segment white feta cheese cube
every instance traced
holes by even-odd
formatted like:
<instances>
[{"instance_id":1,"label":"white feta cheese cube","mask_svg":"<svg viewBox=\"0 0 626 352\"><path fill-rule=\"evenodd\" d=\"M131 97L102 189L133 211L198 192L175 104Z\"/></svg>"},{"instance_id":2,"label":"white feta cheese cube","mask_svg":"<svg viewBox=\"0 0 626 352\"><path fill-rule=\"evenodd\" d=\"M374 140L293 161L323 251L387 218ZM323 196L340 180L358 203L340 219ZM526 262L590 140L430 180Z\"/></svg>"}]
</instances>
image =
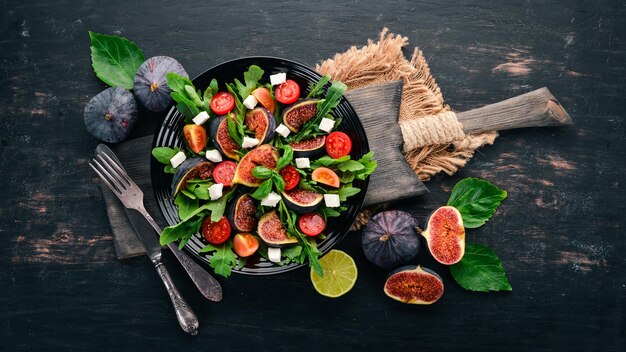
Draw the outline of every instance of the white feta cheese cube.
<instances>
[{"instance_id":1,"label":"white feta cheese cube","mask_svg":"<svg viewBox=\"0 0 626 352\"><path fill-rule=\"evenodd\" d=\"M262 199L261 204L262 206L275 207L281 199L280 195L274 192L270 192L266 197Z\"/></svg>"},{"instance_id":2,"label":"white feta cheese cube","mask_svg":"<svg viewBox=\"0 0 626 352\"><path fill-rule=\"evenodd\" d=\"M173 168L176 168L182 164L186 159L184 152L180 151L178 153L173 156L170 160L170 162Z\"/></svg>"},{"instance_id":3,"label":"white feta cheese cube","mask_svg":"<svg viewBox=\"0 0 626 352\"><path fill-rule=\"evenodd\" d=\"M310 168L310 162L309 158L303 157L305 158L296 158L295 160L297 168L303 169L306 168Z\"/></svg>"},{"instance_id":4,"label":"white feta cheese cube","mask_svg":"<svg viewBox=\"0 0 626 352\"><path fill-rule=\"evenodd\" d=\"M335 194L324 194L324 199L326 207L331 208L335 208L340 206L340 200L339 195Z\"/></svg>"},{"instance_id":5,"label":"white feta cheese cube","mask_svg":"<svg viewBox=\"0 0 626 352\"><path fill-rule=\"evenodd\" d=\"M243 100L243 105L247 108L251 110L254 109L254 108L258 103L257 99L252 95L248 95L250 96L246 97L244 101Z\"/></svg>"},{"instance_id":6,"label":"white feta cheese cube","mask_svg":"<svg viewBox=\"0 0 626 352\"><path fill-rule=\"evenodd\" d=\"M334 128L335 122L334 120L330 119L324 117L321 121L319 125L319 129L328 133Z\"/></svg>"},{"instance_id":7,"label":"white feta cheese cube","mask_svg":"<svg viewBox=\"0 0 626 352\"><path fill-rule=\"evenodd\" d=\"M272 86L279 85L285 82L286 80L286 73L279 73L271 75L270 76L270 82Z\"/></svg>"},{"instance_id":8,"label":"white feta cheese cube","mask_svg":"<svg viewBox=\"0 0 626 352\"><path fill-rule=\"evenodd\" d=\"M221 162L223 159L221 153L217 150L208 150L205 152L205 156L209 161L216 162Z\"/></svg>"},{"instance_id":9,"label":"white feta cheese cube","mask_svg":"<svg viewBox=\"0 0 626 352\"><path fill-rule=\"evenodd\" d=\"M244 137L242 145L242 147L248 149L253 147L259 144L259 140L255 138L245 137Z\"/></svg>"},{"instance_id":10,"label":"white feta cheese cube","mask_svg":"<svg viewBox=\"0 0 626 352\"><path fill-rule=\"evenodd\" d=\"M197 125L202 125L209 120L210 116L209 115L206 111L202 111L191 120Z\"/></svg>"},{"instance_id":11,"label":"white feta cheese cube","mask_svg":"<svg viewBox=\"0 0 626 352\"><path fill-rule=\"evenodd\" d=\"M272 262L278 263L279 261L280 263L281 255L281 250L280 248L268 247L268 252L267 250L268 255L268 259Z\"/></svg>"},{"instance_id":12,"label":"white feta cheese cube","mask_svg":"<svg viewBox=\"0 0 626 352\"><path fill-rule=\"evenodd\" d=\"M222 195L223 191L223 184L219 183L215 183L217 184L214 184L208 188L209 194L211 200L215 200L219 199Z\"/></svg>"},{"instance_id":13,"label":"white feta cheese cube","mask_svg":"<svg viewBox=\"0 0 626 352\"><path fill-rule=\"evenodd\" d=\"M282 123L278 125L278 127L274 130L283 137L285 138L289 135L291 131Z\"/></svg>"}]
</instances>

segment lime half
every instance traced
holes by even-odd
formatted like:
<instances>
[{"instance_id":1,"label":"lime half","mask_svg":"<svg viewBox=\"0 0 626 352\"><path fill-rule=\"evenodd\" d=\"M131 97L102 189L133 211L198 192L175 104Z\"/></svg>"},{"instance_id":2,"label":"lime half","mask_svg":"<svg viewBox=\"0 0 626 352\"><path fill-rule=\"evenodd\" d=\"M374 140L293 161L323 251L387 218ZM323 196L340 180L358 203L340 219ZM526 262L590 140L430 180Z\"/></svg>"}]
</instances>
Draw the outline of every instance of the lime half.
<instances>
[{"instance_id":1,"label":"lime half","mask_svg":"<svg viewBox=\"0 0 626 352\"><path fill-rule=\"evenodd\" d=\"M358 275L357 267L353 259L349 255L342 251L338 250L332 250L319 260L325 274L321 277L312 269L310 275L311 281L316 291L322 295L333 298L339 297L351 290L355 283Z\"/></svg>"}]
</instances>

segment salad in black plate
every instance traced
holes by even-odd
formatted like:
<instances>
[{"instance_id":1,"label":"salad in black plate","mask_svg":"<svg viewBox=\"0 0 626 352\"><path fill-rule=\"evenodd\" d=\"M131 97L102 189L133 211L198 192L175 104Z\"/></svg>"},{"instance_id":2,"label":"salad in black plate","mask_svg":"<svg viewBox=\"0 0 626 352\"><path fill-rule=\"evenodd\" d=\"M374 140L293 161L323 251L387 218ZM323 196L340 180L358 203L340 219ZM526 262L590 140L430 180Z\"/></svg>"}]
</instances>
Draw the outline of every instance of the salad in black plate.
<instances>
[{"instance_id":1,"label":"salad in black plate","mask_svg":"<svg viewBox=\"0 0 626 352\"><path fill-rule=\"evenodd\" d=\"M324 76L304 88L290 77L289 72L280 72L269 76L269 81L264 81L264 69L252 64L242 75L243 80L235 79L231 82L222 82L212 79L204 91L198 90L188 78L172 73L167 74L167 82L178 111L185 117L181 132L185 147L154 147L152 154L163 166L163 172L172 174L171 193L178 211L178 224L165 228L161 236L162 245L177 241L182 249L196 234L201 233L203 247L199 252L210 253L210 265L218 275L229 276L233 268L244 266L245 262L259 256L278 265L307 262L319 275L323 275L319 261L318 242L324 240L333 218L339 217L346 211L348 198L362 192L355 184L367 179L377 166L371 151L356 159L351 159L352 141L348 134L338 130L343 120L333 113L347 87L341 82L330 82L330 77Z\"/></svg>"}]
</instances>

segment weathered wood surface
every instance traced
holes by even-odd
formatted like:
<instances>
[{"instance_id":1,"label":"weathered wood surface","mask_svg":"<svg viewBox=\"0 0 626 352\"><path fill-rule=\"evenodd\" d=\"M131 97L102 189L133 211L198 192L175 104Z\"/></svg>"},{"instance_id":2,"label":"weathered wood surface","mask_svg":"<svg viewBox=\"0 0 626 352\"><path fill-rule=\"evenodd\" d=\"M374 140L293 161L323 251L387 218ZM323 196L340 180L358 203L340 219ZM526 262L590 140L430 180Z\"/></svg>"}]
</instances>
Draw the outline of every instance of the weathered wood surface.
<instances>
[{"instance_id":1,"label":"weathered wood surface","mask_svg":"<svg viewBox=\"0 0 626 352\"><path fill-rule=\"evenodd\" d=\"M1 18L0 122L1 234L5 242L0 248L0 340L3 351L208 350L428 350L621 351L625 348L626 246L624 235L626 152L626 36L625 5L620 1L497 1L380 2L364 0L356 2L276 2L252 6L237 1L188 5L178 2L3 2ZM468 231L468 241L488 244L501 257L514 290L510 293L479 294L464 291L455 284L447 270L422 254L418 261L442 274L447 289L441 301L430 307L408 307L386 298L381 290L387 272L370 266L361 252L358 234L350 235L337 246L354 257L359 269L359 279L351 292L336 301L315 294L304 269L278 276L258 278L235 276L223 281L224 301L212 304L204 299L167 252L165 259L175 281L200 318L201 332L193 339L180 332L161 284L146 257L122 261L116 259L102 194L87 163L97 143L84 129L81 116L85 103L104 87L90 70L87 30L120 34L135 40L147 56L165 54L178 58L192 76L219 62L246 55L276 55L312 64L376 36L383 26L405 35L423 50L448 103L457 111L466 111L546 86L558 98L576 123L570 127L503 131L495 145L481 149L464 169L452 177L441 175L428 182L429 194L397 203L394 208L407 210L422 220L434 207L444 204L453 185L464 177L483 177L506 189L509 195L494 218L481 229ZM159 120L158 114L144 114L134 136L151 134Z\"/></svg>"},{"instance_id":2,"label":"weathered wood surface","mask_svg":"<svg viewBox=\"0 0 626 352\"><path fill-rule=\"evenodd\" d=\"M496 103L487 105L473 110L457 113L457 118L462 124L464 133L477 133L496 130L496 131L528 127L568 126L572 124L572 120L568 113L546 87L545 87Z\"/></svg>"}]
</instances>

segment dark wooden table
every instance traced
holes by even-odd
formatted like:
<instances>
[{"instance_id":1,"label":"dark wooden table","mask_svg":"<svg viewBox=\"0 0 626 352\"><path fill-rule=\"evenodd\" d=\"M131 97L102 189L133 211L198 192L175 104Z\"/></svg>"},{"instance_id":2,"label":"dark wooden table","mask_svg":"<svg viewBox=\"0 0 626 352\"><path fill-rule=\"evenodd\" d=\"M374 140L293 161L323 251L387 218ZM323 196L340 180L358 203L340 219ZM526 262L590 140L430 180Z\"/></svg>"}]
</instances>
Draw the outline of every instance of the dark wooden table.
<instances>
[{"instance_id":1,"label":"dark wooden table","mask_svg":"<svg viewBox=\"0 0 626 352\"><path fill-rule=\"evenodd\" d=\"M0 175L2 196L0 202L0 351L223 350L400 350L404 351L443 350L623 351L626 347L625 203L626 141L626 6L620 1L428 1L346 1L275 1L268 4L228 1L228 5L163 1L52 1L40 4L24 1L2 1L0 52ZM441 175L427 183L431 194L394 205L421 218L445 201L454 183L467 176L486 178L509 192L508 198L488 225L468 233L468 241L486 243L500 255L514 290L510 293L472 293L461 290L444 267L433 265L425 254L419 259L443 275L447 292L437 304L427 307L402 305L385 297L381 289L387 273L370 265L361 253L359 233L350 234L338 246L356 259L360 274L355 289L340 299L327 299L314 292L305 269L274 277L247 277L236 275L222 282L225 295L222 303L210 303L201 297L168 252L165 258L176 282L200 318L201 330L197 337L186 336L177 325L167 295L147 258L116 261L101 192L87 163L98 143L83 129L84 104L104 87L91 70L87 30L122 35L136 41L147 57L161 54L177 57L192 76L221 61L249 55L274 55L312 64L376 37L384 26L407 37L424 51L448 104L458 110L468 110L547 85L576 121L573 127L519 130L502 133L494 146L482 148L466 168L452 177ZM134 136L152 134L160 115L144 114Z\"/></svg>"}]
</instances>

